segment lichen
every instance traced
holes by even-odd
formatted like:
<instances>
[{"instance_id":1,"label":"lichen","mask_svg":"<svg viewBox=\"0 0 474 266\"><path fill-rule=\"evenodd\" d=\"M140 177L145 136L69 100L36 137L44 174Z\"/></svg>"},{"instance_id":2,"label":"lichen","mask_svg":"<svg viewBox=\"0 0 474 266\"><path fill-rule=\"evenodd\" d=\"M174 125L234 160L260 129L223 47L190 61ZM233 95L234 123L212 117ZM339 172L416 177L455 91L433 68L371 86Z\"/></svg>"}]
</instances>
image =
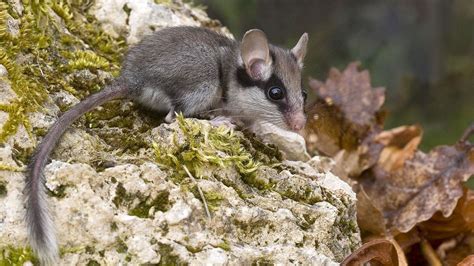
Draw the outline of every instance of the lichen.
<instances>
[{"instance_id":1,"label":"lichen","mask_svg":"<svg viewBox=\"0 0 474 266\"><path fill-rule=\"evenodd\" d=\"M0 266L5 266L16 265L20 266L23 265L28 262L32 262L32 263L37 265L38 261L29 248L22 248L10 246L5 246L7 247L0 247Z\"/></svg>"}]
</instances>

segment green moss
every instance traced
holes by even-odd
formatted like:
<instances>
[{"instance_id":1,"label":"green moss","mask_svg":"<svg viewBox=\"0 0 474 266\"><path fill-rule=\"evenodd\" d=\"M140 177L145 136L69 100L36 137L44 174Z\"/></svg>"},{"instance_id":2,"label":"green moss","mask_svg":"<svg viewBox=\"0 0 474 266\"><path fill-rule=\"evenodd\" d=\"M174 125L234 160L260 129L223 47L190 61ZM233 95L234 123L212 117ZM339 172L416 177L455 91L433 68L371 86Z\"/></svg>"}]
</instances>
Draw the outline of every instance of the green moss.
<instances>
[{"instance_id":1,"label":"green moss","mask_svg":"<svg viewBox=\"0 0 474 266\"><path fill-rule=\"evenodd\" d=\"M65 68L68 72L72 72L76 70L89 69L101 69L106 70L109 66L109 61L104 58L98 55L91 51L76 51L71 53L65 53L65 57L70 60L69 61Z\"/></svg>"},{"instance_id":2,"label":"green moss","mask_svg":"<svg viewBox=\"0 0 474 266\"><path fill-rule=\"evenodd\" d=\"M112 232L113 231L114 232L118 230L118 226L116 222L112 222L110 226Z\"/></svg>"},{"instance_id":3,"label":"green moss","mask_svg":"<svg viewBox=\"0 0 474 266\"><path fill-rule=\"evenodd\" d=\"M202 250L202 248L199 248L188 245L185 246L185 247L189 252L194 254L195 253L201 252Z\"/></svg>"},{"instance_id":4,"label":"green moss","mask_svg":"<svg viewBox=\"0 0 474 266\"><path fill-rule=\"evenodd\" d=\"M148 197L142 201L135 207L129 211L129 214L143 218L146 218L150 216L150 210L153 206L155 212L159 210L160 211L167 211L170 207L169 196L169 192L167 191L160 191L156 197L152 198Z\"/></svg>"},{"instance_id":5,"label":"green moss","mask_svg":"<svg viewBox=\"0 0 474 266\"><path fill-rule=\"evenodd\" d=\"M203 191L204 197L210 211L214 211L218 209L221 203L225 198L220 193L212 191L206 191L208 192ZM202 199L200 195L196 185L189 187L189 190L195 197L196 198L202 201Z\"/></svg>"},{"instance_id":6,"label":"green moss","mask_svg":"<svg viewBox=\"0 0 474 266\"><path fill-rule=\"evenodd\" d=\"M101 264L95 260L89 260L87 264L85 265L90 266L100 266Z\"/></svg>"},{"instance_id":7,"label":"green moss","mask_svg":"<svg viewBox=\"0 0 474 266\"><path fill-rule=\"evenodd\" d=\"M158 244L159 246L159 251L158 251L161 256L161 257L160 261L158 265L188 265L186 262L182 261L178 255L174 254L174 250L173 249L170 245L162 244Z\"/></svg>"},{"instance_id":8,"label":"green moss","mask_svg":"<svg viewBox=\"0 0 474 266\"><path fill-rule=\"evenodd\" d=\"M12 89L18 97L14 100L7 104L0 105L0 111L8 113L8 118L0 130L0 143L5 142L9 136L15 134L20 126L24 127L32 139L34 134L42 135L46 132L33 131L28 117L29 113L41 111L41 107L48 98L48 93L64 90L82 97L97 89L97 87L75 89L73 81L65 77L65 73L85 69L95 70L100 69L116 75L125 46L123 39L115 39L102 32L97 22L92 17L83 15L89 1L67 1L63 0L55 1L33 1L23 0L24 11L19 15L10 5L0 1L0 62L7 70ZM19 34L13 35L6 27L8 21L12 22L14 18L19 26ZM104 86L103 82L96 86ZM68 31L63 30L64 25Z\"/></svg>"},{"instance_id":9,"label":"green moss","mask_svg":"<svg viewBox=\"0 0 474 266\"><path fill-rule=\"evenodd\" d=\"M32 263L37 265L38 261L34 256L30 248L20 248L9 246L6 247L0 247L0 266L5 266L16 265L20 266L25 264L27 262L32 262Z\"/></svg>"},{"instance_id":10,"label":"green moss","mask_svg":"<svg viewBox=\"0 0 474 266\"><path fill-rule=\"evenodd\" d=\"M248 176L255 172L261 164L260 162L253 160L252 154L248 152L242 144L242 137L235 135L233 131L226 127L216 127L204 126L195 120L189 119L184 119L183 115L178 115L177 119L179 127L184 137L184 144L179 144L175 141L175 146L170 148L153 143L157 162L162 166L166 168L175 169L177 173L186 176L183 166L185 166L197 177L203 176L205 171L209 166L226 167L234 167L243 176Z\"/></svg>"},{"instance_id":11,"label":"green moss","mask_svg":"<svg viewBox=\"0 0 474 266\"><path fill-rule=\"evenodd\" d=\"M123 206L129 208L128 214L131 215L143 218L147 218L151 216L150 210L152 207L154 212L159 211L167 211L171 205L169 199L169 191L161 191L153 198L149 196L145 196L140 194L136 194L128 193L121 183L118 183L116 190L116 195L112 201L116 207ZM131 204L136 201L134 200L139 199L138 204L132 206Z\"/></svg>"},{"instance_id":12,"label":"green moss","mask_svg":"<svg viewBox=\"0 0 474 266\"><path fill-rule=\"evenodd\" d=\"M229 244L225 239L223 242L219 243L216 247L220 248L226 251L230 251L231 249L230 245Z\"/></svg>"},{"instance_id":13,"label":"green moss","mask_svg":"<svg viewBox=\"0 0 474 266\"><path fill-rule=\"evenodd\" d=\"M253 261L251 265L254 266L271 266L275 265L274 262L271 261L264 257L260 258L259 258Z\"/></svg>"},{"instance_id":14,"label":"green moss","mask_svg":"<svg viewBox=\"0 0 474 266\"><path fill-rule=\"evenodd\" d=\"M19 145L16 143L14 143L12 151L12 158L17 162L18 162L23 165L27 165L31 156L33 149L31 148L23 148Z\"/></svg>"},{"instance_id":15,"label":"green moss","mask_svg":"<svg viewBox=\"0 0 474 266\"><path fill-rule=\"evenodd\" d=\"M129 201L133 200L133 197L128 195L128 194L122 183L119 183L117 186L115 196L112 201L116 207L118 207L122 205L124 201Z\"/></svg>"},{"instance_id":16,"label":"green moss","mask_svg":"<svg viewBox=\"0 0 474 266\"><path fill-rule=\"evenodd\" d=\"M7 190L7 185L5 181L4 180L0 180L0 197L6 196L8 191Z\"/></svg>"},{"instance_id":17,"label":"green moss","mask_svg":"<svg viewBox=\"0 0 474 266\"><path fill-rule=\"evenodd\" d=\"M68 186L66 185L60 185L54 190L47 190L47 193L50 197L63 198L66 196L66 190Z\"/></svg>"},{"instance_id":18,"label":"green moss","mask_svg":"<svg viewBox=\"0 0 474 266\"><path fill-rule=\"evenodd\" d=\"M0 162L0 171L5 171L16 172L20 172L24 169L20 168L19 168L15 166L8 165L2 164Z\"/></svg>"},{"instance_id":19,"label":"green moss","mask_svg":"<svg viewBox=\"0 0 474 266\"><path fill-rule=\"evenodd\" d=\"M118 239L117 242L116 247L116 251L119 253L127 253L128 249L127 245L120 239Z\"/></svg>"}]
</instances>

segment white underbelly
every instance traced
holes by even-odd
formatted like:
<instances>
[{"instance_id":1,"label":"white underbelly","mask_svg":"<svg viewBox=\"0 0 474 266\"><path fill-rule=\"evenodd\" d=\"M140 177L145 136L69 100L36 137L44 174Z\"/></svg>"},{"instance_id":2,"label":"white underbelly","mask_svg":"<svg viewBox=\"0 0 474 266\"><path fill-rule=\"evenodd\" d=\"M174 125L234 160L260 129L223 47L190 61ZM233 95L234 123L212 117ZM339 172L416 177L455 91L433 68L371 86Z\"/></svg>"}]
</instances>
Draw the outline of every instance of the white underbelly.
<instances>
[{"instance_id":1,"label":"white underbelly","mask_svg":"<svg viewBox=\"0 0 474 266\"><path fill-rule=\"evenodd\" d=\"M167 112L172 109L170 108L172 107L171 100L167 95L158 89L150 87L146 87L142 89L142 92L139 98L138 97L138 102L144 106L145 106L159 112Z\"/></svg>"}]
</instances>

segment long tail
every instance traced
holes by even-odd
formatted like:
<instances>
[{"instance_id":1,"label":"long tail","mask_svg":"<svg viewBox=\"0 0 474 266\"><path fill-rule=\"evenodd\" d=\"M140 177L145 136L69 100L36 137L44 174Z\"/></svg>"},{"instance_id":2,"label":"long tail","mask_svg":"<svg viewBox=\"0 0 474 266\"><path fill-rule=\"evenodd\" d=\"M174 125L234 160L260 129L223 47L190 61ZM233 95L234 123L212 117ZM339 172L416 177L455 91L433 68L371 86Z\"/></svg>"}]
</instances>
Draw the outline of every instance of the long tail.
<instances>
[{"instance_id":1,"label":"long tail","mask_svg":"<svg viewBox=\"0 0 474 266\"><path fill-rule=\"evenodd\" d=\"M26 220L30 244L33 250L37 255L42 265L54 265L59 258L58 249L55 233L54 225L47 204L44 183L43 170L48 160L50 154L65 131L74 121L85 113L102 104L113 99L126 97L129 91L126 87L122 86L118 83L114 84L105 88L99 92L91 95L66 112L55 122L41 142L32 158L28 168L27 180L25 189L26 197Z\"/></svg>"}]
</instances>

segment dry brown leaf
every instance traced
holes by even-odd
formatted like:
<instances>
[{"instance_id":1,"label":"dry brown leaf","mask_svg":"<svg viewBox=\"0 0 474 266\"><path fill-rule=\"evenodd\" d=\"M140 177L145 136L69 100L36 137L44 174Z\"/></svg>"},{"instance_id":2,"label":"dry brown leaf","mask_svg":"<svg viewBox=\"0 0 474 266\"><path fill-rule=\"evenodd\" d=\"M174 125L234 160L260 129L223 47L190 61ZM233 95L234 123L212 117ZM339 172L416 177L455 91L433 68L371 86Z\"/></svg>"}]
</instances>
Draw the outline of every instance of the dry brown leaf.
<instances>
[{"instance_id":1,"label":"dry brown leaf","mask_svg":"<svg viewBox=\"0 0 474 266\"><path fill-rule=\"evenodd\" d=\"M374 205L372 200L365 192L363 187L358 187L357 196L357 221L363 237L372 235L383 236L387 235L387 231L386 224L383 213L378 207Z\"/></svg>"},{"instance_id":2,"label":"dry brown leaf","mask_svg":"<svg viewBox=\"0 0 474 266\"><path fill-rule=\"evenodd\" d=\"M383 104L385 99L384 88L372 88L370 80L370 76L368 70L358 71L359 62L354 62L349 64L347 68L342 73L338 70L334 68L330 70L328 79L325 84L314 80L310 80L310 87L316 91L318 97L325 100L328 105L336 105L342 112L342 114L350 123L355 125L357 129L364 128L376 123L375 116Z\"/></svg>"},{"instance_id":3,"label":"dry brown leaf","mask_svg":"<svg viewBox=\"0 0 474 266\"><path fill-rule=\"evenodd\" d=\"M470 266L474 265L474 255L469 255L471 256L467 256L464 260L457 264L457 266Z\"/></svg>"},{"instance_id":4,"label":"dry brown leaf","mask_svg":"<svg viewBox=\"0 0 474 266\"><path fill-rule=\"evenodd\" d=\"M358 266L368 262L373 261L377 262L381 265L407 265L406 260L403 253L400 248L396 242L381 238L372 240L364 244L345 259L341 264L341 266Z\"/></svg>"},{"instance_id":5,"label":"dry brown leaf","mask_svg":"<svg viewBox=\"0 0 474 266\"><path fill-rule=\"evenodd\" d=\"M420 151L414 151L413 147L418 141L414 136L404 147L395 149L388 145L391 152L386 155L380 157L381 161L371 170L375 179L364 179L362 185L373 203L378 209L382 210L388 226L392 232L407 232L419 223L428 220L439 210L445 218L450 216L463 192L462 184L474 173L474 146L467 142L460 142L453 146L440 146L435 148L427 154ZM397 158L389 161L385 158ZM403 158L405 162L400 162Z\"/></svg>"},{"instance_id":6,"label":"dry brown leaf","mask_svg":"<svg viewBox=\"0 0 474 266\"><path fill-rule=\"evenodd\" d=\"M463 197L459 200L457 205L453 212L453 214L448 217L444 217L439 211L429 220L420 224L419 227L423 231L426 238L430 240L451 238L462 233L474 230L474 191L466 189L465 188Z\"/></svg>"},{"instance_id":7,"label":"dry brown leaf","mask_svg":"<svg viewBox=\"0 0 474 266\"><path fill-rule=\"evenodd\" d=\"M318 100L309 107L309 119L305 131L305 135L308 151L312 152L316 150L326 155L334 157L337 161L335 170L341 178L355 177L375 164L383 145L372 139L381 131L382 121L380 109L385 99L384 88L372 88L368 71L357 71L359 63L355 62L350 64L342 73L336 69L331 69L325 84L310 78L310 86L317 94Z\"/></svg>"},{"instance_id":8,"label":"dry brown leaf","mask_svg":"<svg viewBox=\"0 0 474 266\"><path fill-rule=\"evenodd\" d=\"M446 251L446 256L443 260L443 264L448 266L452 266L457 265L467 259L465 258L473 254L474 254L474 232L470 232L470 233L466 235L458 241L457 245L453 248ZM466 264L469 265L474 265L474 264Z\"/></svg>"},{"instance_id":9,"label":"dry brown leaf","mask_svg":"<svg viewBox=\"0 0 474 266\"><path fill-rule=\"evenodd\" d=\"M415 228L406 233L403 233L397 234L394 238L401 248L405 251L409 250L412 246L420 242L421 240L419 233L419 231Z\"/></svg>"},{"instance_id":10,"label":"dry brown leaf","mask_svg":"<svg viewBox=\"0 0 474 266\"><path fill-rule=\"evenodd\" d=\"M379 157L378 166L383 168L387 172L391 172L401 168L406 160L412 157L417 149L418 146L421 141L422 133L422 129L418 126L403 126L386 131L384 131L377 135L374 140L379 143L385 145Z\"/></svg>"}]
</instances>

